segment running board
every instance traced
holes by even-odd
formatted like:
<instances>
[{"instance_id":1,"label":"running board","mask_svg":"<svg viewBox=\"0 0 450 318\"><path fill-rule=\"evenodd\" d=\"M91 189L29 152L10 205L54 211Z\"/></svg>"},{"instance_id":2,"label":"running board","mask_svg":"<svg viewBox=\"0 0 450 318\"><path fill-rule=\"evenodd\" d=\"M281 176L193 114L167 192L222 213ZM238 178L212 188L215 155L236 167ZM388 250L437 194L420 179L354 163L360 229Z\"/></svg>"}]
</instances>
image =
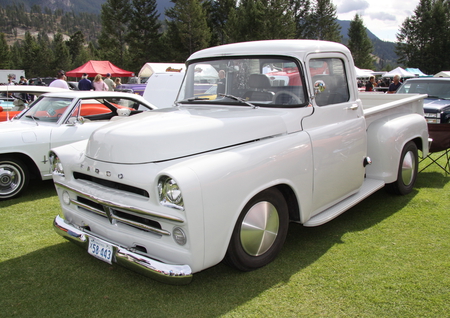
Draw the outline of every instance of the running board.
<instances>
[{"instance_id":1,"label":"running board","mask_svg":"<svg viewBox=\"0 0 450 318\"><path fill-rule=\"evenodd\" d=\"M302 224L307 227L312 227L321 225L335 218L375 192L384 187L385 183L381 180L369 179L365 179L362 186L358 192L354 194L333 206L309 219L306 223Z\"/></svg>"}]
</instances>

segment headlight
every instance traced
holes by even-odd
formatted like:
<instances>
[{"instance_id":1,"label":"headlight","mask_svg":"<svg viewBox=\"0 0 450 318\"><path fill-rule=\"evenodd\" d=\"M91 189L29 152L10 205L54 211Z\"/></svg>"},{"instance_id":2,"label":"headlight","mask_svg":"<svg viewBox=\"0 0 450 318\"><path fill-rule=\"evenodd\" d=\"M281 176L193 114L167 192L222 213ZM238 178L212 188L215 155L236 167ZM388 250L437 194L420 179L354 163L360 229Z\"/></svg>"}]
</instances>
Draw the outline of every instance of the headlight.
<instances>
[{"instance_id":1,"label":"headlight","mask_svg":"<svg viewBox=\"0 0 450 318\"><path fill-rule=\"evenodd\" d=\"M182 210L184 210L184 206L182 194L180 189L178 185L174 179L165 176L160 178L158 184L158 190L159 194L160 204L166 206Z\"/></svg>"},{"instance_id":2,"label":"headlight","mask_svg":"<svg viewBox=\"0 0 450 318\"><path fill-rule=\"evenodd\" d=\"M64 176L64 171L63 166L58 156L54 152L50 152L49 156L49 160L51 165L51 170L52 174L62 176Z\"/></svg>"}]
</instances>

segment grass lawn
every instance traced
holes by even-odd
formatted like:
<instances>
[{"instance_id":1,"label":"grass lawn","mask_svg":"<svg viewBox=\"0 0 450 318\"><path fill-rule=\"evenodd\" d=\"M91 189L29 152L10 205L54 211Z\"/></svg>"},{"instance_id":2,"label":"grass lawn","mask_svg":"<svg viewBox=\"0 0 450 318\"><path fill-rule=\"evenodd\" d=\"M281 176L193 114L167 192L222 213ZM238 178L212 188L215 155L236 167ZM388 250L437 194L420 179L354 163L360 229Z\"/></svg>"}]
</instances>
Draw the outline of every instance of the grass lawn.
<instances>
[{"instance_id":1,"label":"grass lawn","mask_svg":"<svg viewBox=\"0 0 450 318\"><path fill-rule=\"evenodd\" d=\"M297 224L291 224L287 241L279 257L271 264L255 272L241 273L221 264L194 275L193 283L185 286L165 285L115 265L111 266L88 255L86 251L64 240L52 230L52 220L61 211L52 182L38 182L31 184L28 194L16 199L0 202L0 317L450 317L450 177L432 166L419 174L415 191L408 196L392 196L381 190L336 219L320 227L305 228Z\"/></svg>"}]
</instances>

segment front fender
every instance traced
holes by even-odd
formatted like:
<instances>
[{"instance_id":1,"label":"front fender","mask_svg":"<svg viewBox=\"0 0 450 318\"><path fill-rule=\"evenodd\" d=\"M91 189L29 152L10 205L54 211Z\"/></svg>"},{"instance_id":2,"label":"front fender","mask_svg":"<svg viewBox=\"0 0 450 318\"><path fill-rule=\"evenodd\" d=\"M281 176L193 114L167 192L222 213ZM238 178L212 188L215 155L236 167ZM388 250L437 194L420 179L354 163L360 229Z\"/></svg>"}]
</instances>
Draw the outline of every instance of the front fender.
<instances>
[{"instance_id":1,"label":"front fender","mask_svg":"<svg viewBox=\"0 0 450 318\"><path fill-rule=\"evenodd\" d=\"M390 183L396 181L401 153L405 144L411 140L415 140L419 141L418 148L422 150L423 156L428 155L428 133L426 121L422 115L418 114L410 114L406 115L401 115L394 117L383 118L371 123L367 130L368 140L368 155L372 160L372 164L366 167L366 177L375 179L382 180L386 183Z\"/></svg>"},{"instance_id":2,"label":"front fender","mask_svg":"<svg viewBox=\"0 0 450 318\"><path fill-rule=\"evenodd\" d=\"M267 139L192 159L188 165L197 176L201 187L204 218L205 253L205 268L212 266L220 262L225 254L236 222L243 208L252 197L265 189L282 184L290 186L297 198L302 221L309 218L308 214L311 210L312 186L313 171L312 154L309 138L306 133L301 132L293 134ZM187 215L191 212L186 210Z\"/></svg>"}]
</instances>

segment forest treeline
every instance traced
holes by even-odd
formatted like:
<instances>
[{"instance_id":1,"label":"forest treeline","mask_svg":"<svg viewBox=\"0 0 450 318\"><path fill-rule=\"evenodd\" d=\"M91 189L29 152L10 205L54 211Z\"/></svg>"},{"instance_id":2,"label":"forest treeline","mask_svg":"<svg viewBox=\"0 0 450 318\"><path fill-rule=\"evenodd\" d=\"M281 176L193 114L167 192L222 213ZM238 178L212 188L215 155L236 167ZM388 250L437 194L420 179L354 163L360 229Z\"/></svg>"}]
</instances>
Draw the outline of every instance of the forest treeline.
<instances>
[{"instance_id":1,"label":"forest treeline","mask_svg":"<svg viewBox=\"0 0 450 318\"><path fill-rule=\"evenodd\" d=\"M289 38L328 40L338 42L343 42L337 18L336 6L329 0L172 0L173 6L165 11L164 20L157 11L156 0L107 0L102 6L100 17L94 14L54 11L35 5L27 12L23 4L16 3L0 8L0 69L24 69L28 77L53 76L58 69L71 70L90 60L108 60L120 67L137 73L145 62L183 62L194 52L204 48L227 43L254 40ZM373 58L374 45L368 38L362 19L357 14L351 23L347 45L351 48L357 67L377 69L384 62ZM427 32L424 36L404 25L400 33L402 43L396 51L405 67L412 61L417 64L411 66L421 68L421 62L414 50L414 41L420 38L424 49L434 44L430 42L436 37L429 37L434 27L429 21L426 26ZM417 21L416 28L420 27L420 22L434 12L439 2L445 12L438 11L440 19L432 21L440 26L450 20L448 12L449 2L444 0L420 0L419 8L429 14L417 13L406 21ZM440 53L447 54L448 50L438 48L427 58L435 60ZM444 67L442 63L433 63L433 69ZM445 42L448 37L439 37L440 43Z\"/></svg>"}]
</instances>

